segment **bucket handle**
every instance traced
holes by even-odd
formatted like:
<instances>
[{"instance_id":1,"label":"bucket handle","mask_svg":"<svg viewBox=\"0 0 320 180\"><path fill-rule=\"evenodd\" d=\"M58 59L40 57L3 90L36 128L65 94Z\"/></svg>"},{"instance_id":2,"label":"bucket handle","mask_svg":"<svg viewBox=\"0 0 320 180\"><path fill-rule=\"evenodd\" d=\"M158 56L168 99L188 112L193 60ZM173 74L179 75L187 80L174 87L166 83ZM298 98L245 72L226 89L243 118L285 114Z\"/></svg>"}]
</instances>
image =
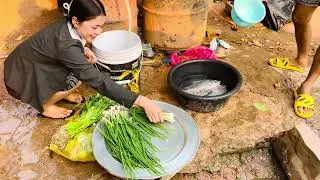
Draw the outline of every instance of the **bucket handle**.
<instances>
[{"instance_id":1,"label":"bucket handle","mask_svg":"<svg viewBox=\"0 0 320 180\"><path fill-rule=\"evenodd\" d=\"M139 71L141 71L143 62L144 55L143 57L143 50L141 53L141 57L140 64Z\"/></svg>"}]
</instances>

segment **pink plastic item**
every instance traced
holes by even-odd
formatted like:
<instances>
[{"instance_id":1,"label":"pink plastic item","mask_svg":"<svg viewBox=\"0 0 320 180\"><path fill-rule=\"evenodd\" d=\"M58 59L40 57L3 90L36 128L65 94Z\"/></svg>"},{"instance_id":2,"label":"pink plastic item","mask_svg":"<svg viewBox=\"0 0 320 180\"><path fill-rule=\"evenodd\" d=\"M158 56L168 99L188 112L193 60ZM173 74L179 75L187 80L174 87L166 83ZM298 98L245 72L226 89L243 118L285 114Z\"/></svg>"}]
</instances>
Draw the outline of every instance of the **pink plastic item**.
<instances>
[{"instance_id":1,"label":"pink plastic item","mask_svg":"<svg viewBox=\"0 0 320 180\"><path fill-rule=\"evenodd\" d=\"M214 51L209 48L201 46L200 47L192 48L188 49L180 55L178 55L178 52L175 52L170 55L170 64L173 66L175 66L185 61L191 60L202 59L216 60L216 55Z\"/></svg>"}]
</instances>

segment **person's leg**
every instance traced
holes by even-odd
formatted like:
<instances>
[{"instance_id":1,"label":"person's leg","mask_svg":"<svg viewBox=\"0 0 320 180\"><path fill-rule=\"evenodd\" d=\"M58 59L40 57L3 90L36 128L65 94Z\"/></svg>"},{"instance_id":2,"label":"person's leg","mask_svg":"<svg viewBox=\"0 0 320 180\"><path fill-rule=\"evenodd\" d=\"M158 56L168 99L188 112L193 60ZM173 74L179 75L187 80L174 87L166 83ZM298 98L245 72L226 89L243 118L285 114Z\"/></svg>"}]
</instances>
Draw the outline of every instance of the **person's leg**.
<instances>
[{"instance_id":1,"label":"person's leg","mask_svg":"<svg viewBox=\"0 0 320 180\"><path fill-rule=\"evenodd\" d=\"M73 93L75 89L77 89L81 84L81 82L77 82L79 83L73 88L67 91L60 91L56 93L48 99L48 100L43 106L44 111L43 111L42 115L53 118L65 118L69 116L72 112L72 110L60 107L54 104L63 99L65 99L71 102L76 102L78 103L82 101L82 99L81 95Z\"/></svg>"},{"instance_id":2,"label":"person's leg","mask_svg":"<svg viewBox=\"0 0 320 180\"><path fill-rule=\"evenodd\" d=\"M296 4L296 6L294 10L292 18L294 23L295 30L296 44L297 42L298 51L296 59L294 63L300 67L304 68L308 66L308 58L309 48L312 36L311 31L310 21L313 14L317 7L315 6L311 6L299 4Z\"/></svg>"},{"instance_id":3,"label":"person's leg","mask_svg":"<svg viewBox=\"0 0 320 180\"><path fill-rule=\"evenodd\" d=\"M314 60L310 71L307 78L306 79L301 85L298 89L297 91L300 95L300 93L309 94L311 93L311 90L320 74L320 48L319 46L314 57Z\"/></svg>"},{"instance_id":4,"label":"person's leg","mask_svg":"<svg viewBox=\"0 0 320 180\"><path fill-rule=\"evenodd\" d=\"M310 71L307 78L306 79L297 90L297 94L305 94L310 95L311 93L312 88L316 82L317 79L320 75L320 46L319 46L314 57L313 63ZM313 110L306 108L298 107L298 111L301 112L308 113Z\"/></svg>"}]
</instances>

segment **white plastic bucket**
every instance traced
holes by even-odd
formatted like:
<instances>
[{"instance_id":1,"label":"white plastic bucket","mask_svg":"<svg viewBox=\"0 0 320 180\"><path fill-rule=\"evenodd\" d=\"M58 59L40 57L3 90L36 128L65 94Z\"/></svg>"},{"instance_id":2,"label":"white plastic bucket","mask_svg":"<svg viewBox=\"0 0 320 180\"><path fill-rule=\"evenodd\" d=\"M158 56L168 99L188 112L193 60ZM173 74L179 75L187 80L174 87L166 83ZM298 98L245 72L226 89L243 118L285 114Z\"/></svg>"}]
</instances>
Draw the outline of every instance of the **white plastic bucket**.
<instances>
[{"instance_id":1,"label":"white plastic bucket","mask_svg":"<svg viewBox=\"0 0 320 180\"><path fill-rule=\"evenodd\" d=\"M141 61L143 57L142 54L142 46L140 37L136 34L132 32L121 30L116 30L112 31L108 31L103 33L96 37L92 44L92 49L97 58L100 71L104 72L109 73L111 79L115 81L120 84L125 84L130 83L133 77L129 75L126 79L120 80L117 78L121 76L121 73L127 70L132 70L137 68L141 68Z\"/></svg>"},{"instance_id":2,"label":"white plastic bucket","mask_svg":"<svg viewBox=\"0 0 320 180\"><path fill-rule=\"evenodd\" d=\"M114 31L108 31L103 33L96 37L92 44L93 46L93 51L97 57L99 61L105 64L112 64L114 65L119 64L123 64L128 63L135 60L142 55L142 48L141 41L140 37L136 34L132 32L121 30L116 30Z\"/></svg>"}]
</instances>

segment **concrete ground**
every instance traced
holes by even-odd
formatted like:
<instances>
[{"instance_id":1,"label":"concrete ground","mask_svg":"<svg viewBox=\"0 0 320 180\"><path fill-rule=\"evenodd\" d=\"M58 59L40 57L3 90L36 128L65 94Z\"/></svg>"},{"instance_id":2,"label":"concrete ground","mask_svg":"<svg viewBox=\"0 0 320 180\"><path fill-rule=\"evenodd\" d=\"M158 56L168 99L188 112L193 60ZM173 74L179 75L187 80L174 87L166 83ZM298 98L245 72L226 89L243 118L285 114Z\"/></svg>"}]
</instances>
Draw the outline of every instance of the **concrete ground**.
<instances>
[{"instance_id":1,"label":"concrete ground","mask_svg":"<svg viewBox=\"0 0 320 180\"><path fill-rule=\"evenodd\" d=\"M280 132L287 131L300 122L305 121L295 116L292 108L293 100L292 90L298 86L307 75L275 69L267 65L268 57L281 56L294 58L296 53L296 46L293 34L283 31L275 32L259 25L249 29L240 29L236 31L231 30L231 25L220 15L221 4L213 4L210 8L208 24L208 29L221 34L219 38L223 39L231 44L233 48L229 51L220 52L220 55L224 53L226 57L221 59L237 68L243 76L243 85L240 91L234 95L223 109L217 112L209 113L198 113L187 110L192 116L200 128L201 136L201 146L194 160L181 171L182 175L176 176L177 179L230 179L279 178L277 171L273 164L268 151L268 139L277 136ZM64 124L65 120L57 120L37 118L35 109L12 98L7 94L3 81L3 59L0 59L0 143L0 179L117 179L109 174L95 162L83 163L69 161L60 156L50 153L47 147L52 136L60 125ZM144 66L142 74L141 93L153 99L168 102L179 106L178 102L174 99L168 86L166 78L171 66L161 65ZM24 25L21 30L12 34L6 38L5 44L1 45L2 50L8 53L13 50L15 46L45 25L60 16L57 11L48 11L36 20ZM307 122L320 132L319 112L317 108L316 115ZM86 98L95 92L85 85L79 90ZM314 40L311 45L310 59L319 45L319 41ZM269 109L266 113L254 107L255 103L260 103ZM316 87L313 94L319 105L320 91ZM62 103L63 106L71 107L73 105ZM23 39L18 38L22 33Z\"/></svg>"}]
</instances>

